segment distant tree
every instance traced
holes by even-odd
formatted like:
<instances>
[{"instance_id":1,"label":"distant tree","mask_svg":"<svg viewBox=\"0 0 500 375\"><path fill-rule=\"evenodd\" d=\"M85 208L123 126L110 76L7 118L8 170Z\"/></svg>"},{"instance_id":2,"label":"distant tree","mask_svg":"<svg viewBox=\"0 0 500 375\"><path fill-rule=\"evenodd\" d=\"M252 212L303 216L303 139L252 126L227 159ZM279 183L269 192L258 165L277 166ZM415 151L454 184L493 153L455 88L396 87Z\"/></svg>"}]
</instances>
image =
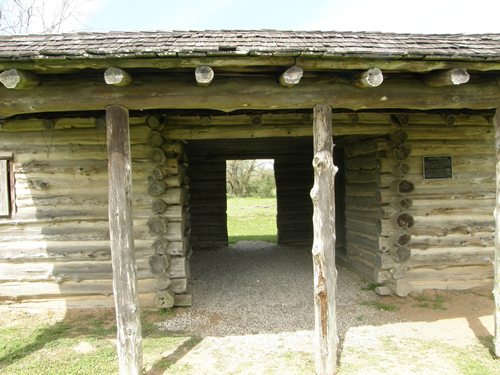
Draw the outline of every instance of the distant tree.
<instances>
[{"instance_id":1,"label":"distant tree","mask_svg":"<svg viewBox=\"0 0 500 375\"><path fill-rule=\"evenodd\" d=\"M226 171L227 191L229 195L242 197L247 196L251 196L272 197L275 193L275 189L274 174L272 168L269 168L269 162L264 160L228 160L226 163Z\"/></svg>"},{"instance_id":2,"label":"distant tree","mask_svg":"<svg viewBox=\"0 0 500 375\"><path fill-rule=\"evenodd\" d=\"M228 191L230 195L241 196L248 196L248 189L250 180L255 171L256 167L256 160L228 160L226 163L226 178L228 186Z\"/></svg>"},{"instance_id":3,"label":"distant tree","mask_svg":"<svg viewBox=\"0 0 500 375\"><path fill-rule=\"evenodd\" d=\"M58 33L65 24L71 21L77 21L77 10L83 4L83 0L4 0L0 6L0 33L5 34L54 33Z\"/></svg>"}]
</instances>

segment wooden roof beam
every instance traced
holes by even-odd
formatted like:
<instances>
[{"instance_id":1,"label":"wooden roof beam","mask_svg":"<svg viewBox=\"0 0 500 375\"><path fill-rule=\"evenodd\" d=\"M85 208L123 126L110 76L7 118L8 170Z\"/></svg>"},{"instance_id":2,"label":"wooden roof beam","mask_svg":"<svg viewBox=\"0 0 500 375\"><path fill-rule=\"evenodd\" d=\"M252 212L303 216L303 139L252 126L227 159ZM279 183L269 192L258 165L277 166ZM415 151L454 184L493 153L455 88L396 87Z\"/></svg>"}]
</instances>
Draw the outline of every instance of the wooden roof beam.
<instances>
[{"instance_id":1,"label":"wooden roof beam","mask_svg":"<svg viewBox=\"0 0 500 375\"><path fill-rule=\"evenodd\" d=\"M132 82L132 78L130 74L123 70L118 68L113 67L109 67L104 73L104 79L107 85L118 86L122 87L127 86Z\"/></svg>"},{"instance_id":2,"label":"wooden roof beam","mask_svg":"<svg viewBox=\"0 0 500 375\"><path fill-rule=\"evenodd\" d=\"M229 112L236 110L287 110L309 108L320 102L341 108L354 110L365 109L412 109L421 110L444 109L483 109L494 108L500 101L500 88L494 79L480 81L458 86L447 86L439 88L429 87L419 80L411 79L396 79L386 80L383 85L369 90L361 90L352 86L351 81L338 78L333 82L328 76L304 80L292 90L288 90L287 95L283 95L283 88L268 77L221 77L217 81L217 85L211 85L201 90L193 84L193 77L154 75L150 76L137 76L127 90L118 90L102 82L71 77L64 80L51 78L43 81L43 85L29 91L29 95L20 90L10 90L0 87L0 116L7 117L18 114L27 113L101 110L110 103L118 103L132 110L175 109L208 109Z\"/></svg>"},{"instance_id":3,"label":"wooden roof beam","mask_svg":"<svg viewBox=\"0 0 500 375\"><path fill-rule=\"evenodd\" d=\"M377 87L381 85L384 79L382 71L378 68L372 68L360 73L354 75L351 79L352 85L359 88L370 88Z\"/></svg>"},{"instance_id":4,"label":"wooden roof beam","mask_svg":"<svg viewBox=\"0 0 500 375\"><path fill-rule=\"evenodd\" d=\"M460 85L469 82L470 76L466 69L462 68L454 68L452 69L435 71L427 74L424 78L425 84L431 87L438 87Z\"/></svg>"},{"instance_id":5,"label":"wooden roof beam","mask_svg":"<svg viewBox=\"0 0 500 375\"><path fill-rule=\"evenodd\" d=\"M199 86L209 86L212 82L214 78L214 72L212 68L209 66L204 65L197 67L195 70L195 77L196 81Z\"/></svg>"},{"instance_id":6,"label":"wooden roof beam","mask_svg":"<svg viewBox=\"0 0 500 375\"><path fill-rule=\"evenodd\" d=\"M303 70L301 67L294 65L286 70L286 71L282 73L279 79L280 84L285 87L292 87L298 84L302 78L303 74Z\"/></svg>"},{"instance_id":7,"label":"wooden roof beam","mask_svg":"<svg viewBox=\"0 0 500 375\"><path fill-rule=\"evenodd\" d=\"M16 69L10 69L0 73L0 81L6 88L19 90L20 89L28 89L33 88L39 85L40 81L36 74Z\"/></svg>"}]
</instances>

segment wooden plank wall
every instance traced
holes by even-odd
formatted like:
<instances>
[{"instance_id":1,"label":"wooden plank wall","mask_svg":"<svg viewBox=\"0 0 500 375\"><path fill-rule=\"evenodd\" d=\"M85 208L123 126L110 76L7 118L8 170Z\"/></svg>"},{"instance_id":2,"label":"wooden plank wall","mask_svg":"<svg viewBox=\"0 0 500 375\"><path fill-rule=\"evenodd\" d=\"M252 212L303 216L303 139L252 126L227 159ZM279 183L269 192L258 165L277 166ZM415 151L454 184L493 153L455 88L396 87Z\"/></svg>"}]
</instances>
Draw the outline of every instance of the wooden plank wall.
<instances>
[{"instance_id":1,"label":"wooden plank wall","mask_svg":"<svg viewBox=\"0 0 500 375\"><path fill-rule=\"evenodd\" d=\"M312 137L293 138L272 138L189 141L186 147L189 158L188 174L190 182L190 209L192 222L191 237L193 249L208 248L227 244L226 186L225 161L235 159L274 159L275 178L277 189L277 226L279 243L297 244L312 243L312 205L309 193L313 183L312 158ZM175 122L171 119L169 124Z\"/></svg>"},{"instance_id":2,"label":"wooden plank wall","mask_svg":"<svg viewBox=\"0 0 500 375\"><path fill-rule=\"evenodd\" d=\"M350 262L360 273L372 280L387 285L397 294L403 296L411 292L431 288L445 288L458 289L484 285L492 282L492 270L494 223L492 214L494 206L495 182L493 131L490 117L479 115L427 114L426 113L393 115L390 122L398 124L389 134L377 137L351 139L346 147L346 180L347 254ZM423 180L423 156L453 156L453 179Z\"/></svg>"},{"instance_id":3,"label":"wooden plank wall","mask_svg":"<svg viewBox=\"0 0 500 375\"><path fill-rule=\"evenodd\" d=\"M105 130L101 121L87 118L72 118L55 121L37 120L23 120L11 121L2 127L0 150L14 154L15 199L16 211L11 218L0 218L0 295L2 304L45 305L68 307L91 307L112 306L111 268L107 214L107 160ZM152 216L151 208L153 200L148 182L155 166L152 161L151 131L143 118L131 118L131 147L132 153L134 230L139 283L138 288L142 306L153 305L158 287L158 276L152 271L153 239L148 222ZM177 158L165 158L165 168L170 170L164 200L169 204L164 213L169 220L165 235L173 252L184 253L182 226L183 210L181 204L182 189ZM176 293L186 293L187 262L185 257L171 258L167 273L172 280L169 289ZM179 150L179 145L169 144L167 148L175 153Z\"/></svg>"},{"instance_id":4,"label":"wooden plank wall","mask_svg":"<svg viewBox=\"0 0 500 375\"><path fill-rule=\"evenodd\" d=\"M223 246L228 246L227 221L226 174L226 160L209 158L199 155L190 154L188 173L190 186L190 196L189 207L191 215L191 245L193 250Z\"/></svg>"},{"instance_id":5,"label":"wooden plank wall","mask_svg":"<svg viewBox=\"0 0 500 375\"><path fill-rule=\"evenodd\" d=\"M312 216L313 209L310 194L313 184L312 154L307 148L294 155L283 155L276 158L274 164L276 185L277 207L277 220L278 244L311 244L313 235Z\"/></svg>"}]
</instances>

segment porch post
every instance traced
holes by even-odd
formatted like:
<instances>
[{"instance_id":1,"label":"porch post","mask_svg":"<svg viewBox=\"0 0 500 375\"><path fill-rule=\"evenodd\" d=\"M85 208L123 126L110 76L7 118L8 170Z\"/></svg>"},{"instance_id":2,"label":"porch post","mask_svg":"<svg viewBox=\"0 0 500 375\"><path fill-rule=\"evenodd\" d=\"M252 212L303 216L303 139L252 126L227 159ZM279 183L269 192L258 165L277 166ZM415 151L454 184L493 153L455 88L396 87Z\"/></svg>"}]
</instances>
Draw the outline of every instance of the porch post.
<instances>
[{"instance_id":1,"label":"porch post","mask_svg":"<svg viewBox=\"0 0 500 375\"><path fill-rule=\"evenodd\" d=\"M111 252L113 275L113 291L115 303L117 331L117 348L119 364L119 374L124 375L135 375L142 374L142 340L140 314L137 292L137 281L136 277L137 269L134 250L131 191L132 186L131 175L131 156L129 134L129 118L128 109L118 105L109 105L106 109L109 189L109 221Z\"/></svg>"},{"instance_id":2,"label":"porch post","mask_svg":"<svg viewBox=\"0 0 500 375\"><path fill-rule=\"evenodd\" d=\"M500 106L496 111L494 118L495 136L496 160L496 202L494 214L495 218L495 244L494 267L494 287L493 291L494 299L494 320L495 324L494 341L494 349L496 357L500 357Z\"/></svg>"},{"instance_id":3,"label":"porch post","mask_svg":"<svg viewBox=\"0 0 500 375\"><path fill-rule=\"evenodd\" d=\"M332 119L331 107L327 105L315 105L314 110L313 128L314 146L314 156L313 160L314 174L314 185L310 193L314 208L313 217L313 223L314 237L312 250L314 273L315 340L315 366L317 375L330 375L336 373L337 348L338 337L337 336L335 299L337 271L335 265L335 214L334 179L337 169L333 162Z\"/></svg>"}]
</instances>

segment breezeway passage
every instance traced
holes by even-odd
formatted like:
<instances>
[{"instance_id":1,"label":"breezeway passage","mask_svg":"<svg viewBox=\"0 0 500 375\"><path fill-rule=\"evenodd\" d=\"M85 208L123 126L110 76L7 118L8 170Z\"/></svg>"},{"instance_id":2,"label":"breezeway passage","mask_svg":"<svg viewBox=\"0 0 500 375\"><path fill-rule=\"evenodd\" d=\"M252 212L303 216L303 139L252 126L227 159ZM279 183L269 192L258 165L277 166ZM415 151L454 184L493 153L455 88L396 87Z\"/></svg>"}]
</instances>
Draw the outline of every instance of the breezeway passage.
<instances>
[{"instance_id":1,"label":"breezeway passage","mask_svg":"<svg viewBox=\"0 0 500 375\"><path fill-rule=\"evenodd\" d=\"M309 336L314 328L312 291L313 285L312 264L310 248L305 246L286 246L257 241L241 241L234 245L211 250L194 252L191 261L191 292L193 296L193 305L189 308L179 309L175 317L167 319L164 324L164 328L169 331L185 330L192 334L206 336L248 335L307 331ZM342 266L339 266L339 285L338 296L340 337L351 325L357 325L356 317L361 315L370 317L376 321L377 311L367 306L351 303L357 300L369 301L377 298L374 292L362 290L367 283L361 277Z\"/></svg>"},{"instance_id":2,"label":"breezeway passage","mask_svg":"<svg viewBox=\"0 0 500 375\"><path fill-rule=\"evenodd\" d=\"M176 332L198 338L180 355L164 353L170 359L178 358L177 362L167 370L184 374L248 373L291 374L313 374L313 315L311 258L308 247L279 246L265 242L249 241L208 251L194 252L191 263L193 306L189 308L177 308L175 315L165 319L161 326L170 335ZM340 341L340 374L364 374L375 368L378 373L390 373L396 367L409 374L419 374L422 367L437 374L460 374L460 366L454 362L451 350L457 353L472 345L477 351L486 350L481 343L487 342L493 326L490 290L479 290L472 292L438 292L444 301L438 310L433 306L434 294L406 298L386 297L381 300L370 288L370 284L341 264L338 267L337 311ZM391 349L395 344L399 348L395 353Z\"/></svg>"}]
</instances>

